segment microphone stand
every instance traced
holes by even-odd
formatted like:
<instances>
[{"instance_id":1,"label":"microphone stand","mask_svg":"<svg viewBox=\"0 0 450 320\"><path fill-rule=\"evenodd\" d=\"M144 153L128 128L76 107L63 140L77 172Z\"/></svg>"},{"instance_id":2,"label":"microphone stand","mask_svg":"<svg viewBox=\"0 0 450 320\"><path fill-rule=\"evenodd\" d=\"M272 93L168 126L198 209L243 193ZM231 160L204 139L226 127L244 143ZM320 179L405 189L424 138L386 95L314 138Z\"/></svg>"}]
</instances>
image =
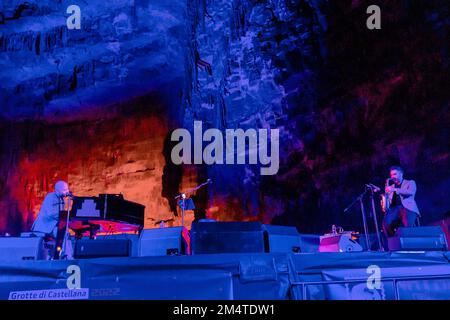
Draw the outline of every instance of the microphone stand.
<instances>
[{"instance_id":1,"label":"microphone stand","mask_svg":"<svg viewBox=\"0 0 450 320\"><path fill-rule=\"evenodd\" d=\"M67 213L65 229L63 242L62 245L59 255L59 259L64 256L63 253L65 254L66 248L66 243L68 235L69 220L70 216L71 208L71 203L72 197L70 196L68 196L68 202Z\"/></svg>"},{"instance_id":2,"label":"microphone stand","mask_svg":"<svg viewBox=\"0 0 450 320\"><path fill-rule=\"evenodd\" d=\"M366 219L366 215L364 206L363 202L363 198L366 193L367 193L367 189L364 189L366 190L357 197L354 200L351 204L344 209L344 213L348 211L356 202L359 202L360 204L361 211L362 215L363 225L365 235L365 239L367 250L367 251L371 251L370 248L368 236L368 227Z\"/></svg>"},{"instance_id":3,"label":"microphone stand","mask_svg":"<svg viewBox=\"0 0 450 320\"><path fill-rule=\"evenodd\" d=\"M377 217L375 208L374 199L374 193L381 189L372 184L365 184L365 191L361 194L345 209L344 208L344 213L348 211L355 203L359 201L360 203L361 210L363 221L365 236L366 243L368 251L371 251L369 245L368 232L368 228L366 218L365 210L363 202L363 198L368 192L369 194L371 205L371 216L374 221L375 231L377 235L378 251L384 251L381 241Z\"/></svg>"},{"instance_id":4,"label":"microphone stand","mask_svg":"<svg viewBox=\"0 0 450 320\"><path fill-rule=\"evenodd\" d=\"M61 214L61 212L63 212L65 208L65 204L64 197L62 197L58 196L58 222L56 227L57 229L56 235L54 241L54 250L52 251L52 255L51 259L54 260L58 259L59 260L61 255L62 245L60 250L58 246L59 240L59 226Z\"/></svg>"},{"instance_id":5,"label":"microphone stand","mask_svg":"<svg viewBox=\"0 0 450 320\"><path fill-rule=\"evenodd\" d=\"M186 194L192 193L193 192L199 189L208 184L212 183L210 179L207 180L207 181L193 188L187 190L183 193L181 193L174 198L177 199L181 198L181 202L182 220L181 224L184 228L184 222L185 208Z\"/></svg>"},{"instance_id":6,"label":"microphone stand","mask_svg":"<svg viewBox=\"0 0 450 320\"><path fill-rule=\"evenodd\" d=\"M377 235L377 239L379 248L379 251L383 252L384 250L384 248L382 246L380 234L379 230L377 217L375 208L374 199L374 191L373 187L368 188L370 191L369 195L370 195L371 206L372 214L374 221L375 230Z\"/></svg>"}]
</instances>

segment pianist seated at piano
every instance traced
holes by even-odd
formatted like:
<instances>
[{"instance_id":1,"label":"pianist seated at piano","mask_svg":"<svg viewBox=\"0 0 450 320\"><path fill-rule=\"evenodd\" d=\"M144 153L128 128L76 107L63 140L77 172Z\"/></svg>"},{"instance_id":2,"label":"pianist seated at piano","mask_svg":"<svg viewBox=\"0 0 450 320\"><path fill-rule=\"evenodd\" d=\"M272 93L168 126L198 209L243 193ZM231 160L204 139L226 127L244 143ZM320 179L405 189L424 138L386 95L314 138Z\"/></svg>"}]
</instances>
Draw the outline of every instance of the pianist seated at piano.
<instances>
[{"instance_id":1,"label":"pianist seated at piano","mask_svg":"<svg viewBox=\"0 0 450 320\"><path fill-rule=\"evenodd\" d=\"M64 198L70 195L70 190L67 182L63 181L57 181L54 187L54 191L47 194L43 202L38 215L32 227L32 232L39 232L51 236L55 239L57 237L59 214L61 210L64 210L64 204L65 206Z\"/></svg>"}]
</instances>

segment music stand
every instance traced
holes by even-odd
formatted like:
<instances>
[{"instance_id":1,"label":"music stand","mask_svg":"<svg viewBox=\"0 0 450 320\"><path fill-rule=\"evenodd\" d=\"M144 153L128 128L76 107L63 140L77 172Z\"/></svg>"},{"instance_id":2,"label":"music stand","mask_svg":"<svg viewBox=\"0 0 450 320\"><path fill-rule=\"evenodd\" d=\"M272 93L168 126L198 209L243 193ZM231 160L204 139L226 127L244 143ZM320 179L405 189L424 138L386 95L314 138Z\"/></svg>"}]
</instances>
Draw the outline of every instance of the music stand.
<instances>
[{"instance_id":1,"label":"music stand","mask_svg":"<svg viewBox=\"0 0 450 320\"><path fill-rule=\"evenodd\" d=\"M207 185L212 183L212 179L208 179L207 181L193 188L187 190L183 193L181 193L175 197L175 200L180 198L182 200L179 200L178 204L182 210L182 225L184 228L184 211L187 210L194 210L195 206L192 200L193 199L187 198L186 200L186 194L189 194Z\"/></svg>"},{"instance_id":2,"label":"music stand","mask_svg":"<svg viewBox=\"0 0 450 320\"><path fill-rule=\"evenodd\" d=\"M182 211L182 226L184 226L184 216L185 210L194 210L195 208L195 206L193 200L190 198L186 198L185 194L183 194L181 198L182 199L178 201L178 205L179 205Z\"/></svg>"}]
</instances>

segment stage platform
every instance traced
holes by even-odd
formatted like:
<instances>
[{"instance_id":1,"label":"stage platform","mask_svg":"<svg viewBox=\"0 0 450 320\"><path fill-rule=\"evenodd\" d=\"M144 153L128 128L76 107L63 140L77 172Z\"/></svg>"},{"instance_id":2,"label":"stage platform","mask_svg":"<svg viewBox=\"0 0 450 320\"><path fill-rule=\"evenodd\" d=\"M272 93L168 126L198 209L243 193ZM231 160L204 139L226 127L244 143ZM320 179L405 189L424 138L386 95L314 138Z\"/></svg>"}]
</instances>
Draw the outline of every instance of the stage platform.
<instances>
[{"instance_id":1,"label":"stage platform","mask_svg":"<svg viewBox=\"0 0 450 320\"><path fill-rule=\"evenodd\" d=\"M91 300L108 299L181 299L185 300L212 299L238 300L243 299L259 300L272 299L295 300L346 299L380 299L384 300L405 299L450 299L450 252L396 252L306 253L286 254L282 253L234 254L216 254L184 256L137 257L133 258L107 258L59 261L36 261L0 262L0 299L24 300L39 299L87 299ZM82 289L69 289L74 286Z\"/></svg>"}]
</instances>

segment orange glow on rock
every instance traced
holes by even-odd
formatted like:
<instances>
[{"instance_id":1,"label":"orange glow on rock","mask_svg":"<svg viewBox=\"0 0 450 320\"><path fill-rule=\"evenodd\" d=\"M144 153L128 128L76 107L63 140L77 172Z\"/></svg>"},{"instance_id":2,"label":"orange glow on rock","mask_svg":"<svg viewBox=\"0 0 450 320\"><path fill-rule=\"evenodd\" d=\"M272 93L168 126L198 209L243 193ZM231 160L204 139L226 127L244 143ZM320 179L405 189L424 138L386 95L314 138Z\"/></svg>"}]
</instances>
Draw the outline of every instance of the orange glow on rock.
<instances>
[{"instance_id":1,"label":"orange glow on rock","mask_svg":"<svg viewBox=\"0 0 450 320\"><path fill-rule=\"evenodd\" d=\"M146 205L145 227L155 227L154 221L172 217L166 198L162 197L162 177L165 160L163 154L163 143L168 131L165 121L156 116L131 116L133 117L111 119L96 121L44 126L41 137L31 150L21 152L17 165L10 170L7 187L10 192L9 201L21 215L24 222L24 229L30 228L39 211L42 201L47 193L53 191L54 183L58 180L66 180L75 195L86 196L93 196L103 193L123 193L125 199ZM0 229L4 228L5 221L0 221Z\"/></svg>"}]
</instances>

